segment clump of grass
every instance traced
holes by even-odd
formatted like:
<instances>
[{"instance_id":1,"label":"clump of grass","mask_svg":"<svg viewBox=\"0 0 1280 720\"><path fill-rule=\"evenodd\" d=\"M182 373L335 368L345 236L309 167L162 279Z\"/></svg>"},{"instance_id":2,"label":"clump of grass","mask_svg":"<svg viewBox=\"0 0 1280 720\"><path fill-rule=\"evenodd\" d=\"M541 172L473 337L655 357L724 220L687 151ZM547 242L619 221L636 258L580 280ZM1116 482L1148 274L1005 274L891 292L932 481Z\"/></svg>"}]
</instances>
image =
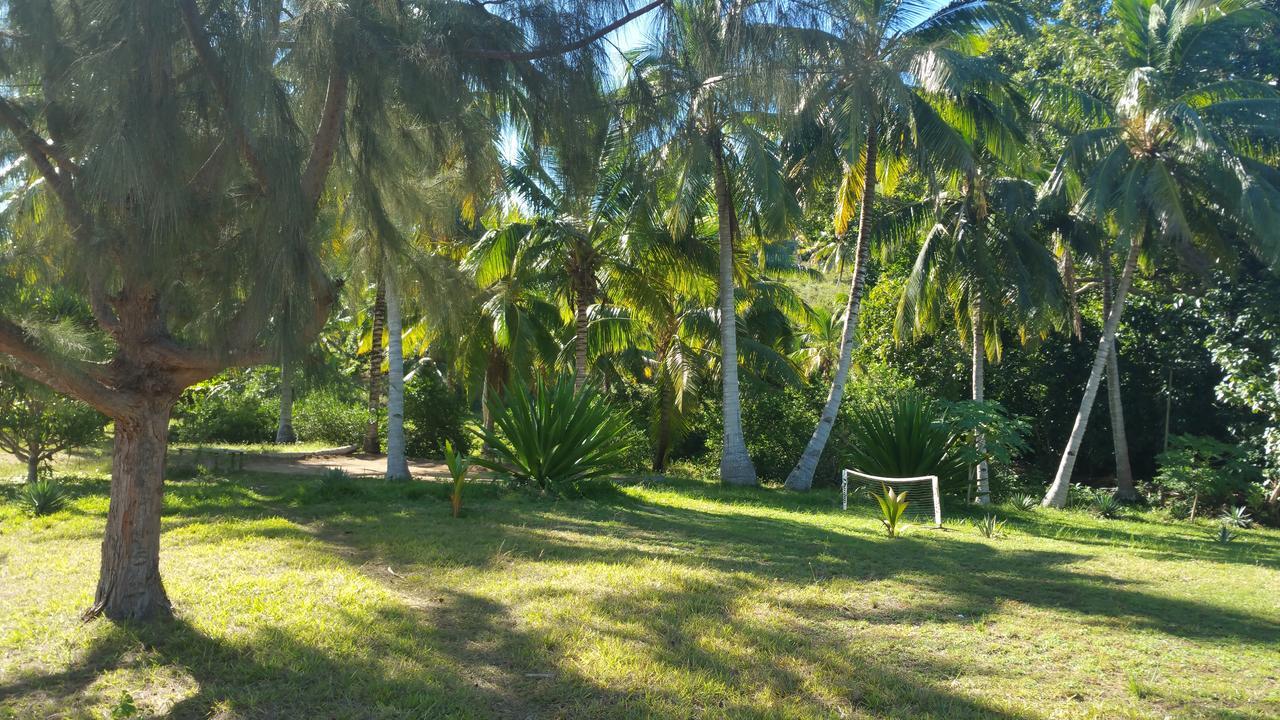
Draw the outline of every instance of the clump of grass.
<instances>
[{"instance_id":1,"label":"clump of grass","mask_svg":"<svg viewBox=\"0 0 1280 720\"><path fill-rule=\"evenodd\" d=\"M1223 511L1219 518L1224 525L1236 528L1247 529L1253 524L1253 519L1247 508L1243 506L1234 506Z\"/></svg>"},{"instance_id":2,"label":"clump of grass","mask_svg":"<svg viewBox=\"0 0 1280 720\"><path fill-rule=\"evenodd\" d=\"M17 500L20 507L32 516L43 516L55 513L63 509L67 505L69 498L67 490L56 481L48 479L40 479L35 482L26 484L18 493Z\"/></svg>"},{"instance_id":3,"label":"clump of grass","mask_svg":"<svg viewBox=\"0 0 1280 720\"><path fill-rule=\"evenodd\" d=\"M1211 535L1213 541L1220 544L1228 544L1232 542L1238 537L1238 533L1234 531L1228 526L1224 524L1219 526L1216 532Z\"/></svg>"},{"instance_id":4,"label":"clump of grass","mask_svg":"<svg viewBox=\"0 0 1280 720\"><path fill-rule=\"evenodd\" d=\"M1021 494L1013 498L1012 503L1016 508L1027 513L1033 511L1039 507L1040 499L1030 494Z\"/></svg>"},{"instance_id":5,"label":"clump of grass","mask_svg":"<svg viewBox=\"0 0 1280 720\"><path fill-rule=\"evenodd\" d=\"M350 475L338 468L331 468L321 475L318 484L312 487L309 495L312 502L329 502L359 498L365 496L365 490Z\"/></svg>"},{"instance_id":6,"label":"clump of grass","mask_svg":"<svg viewBox=\"0 0 1280 720\"><path fill-rule=\"evenodd\" d=\"M1098 494L1093 500L1091 504L1092 512L1099 517L1106 519L1115 519L1120 517L1123 513L1123 505L1114 495L1108 494Z\"/></svg>"}]
</instances>

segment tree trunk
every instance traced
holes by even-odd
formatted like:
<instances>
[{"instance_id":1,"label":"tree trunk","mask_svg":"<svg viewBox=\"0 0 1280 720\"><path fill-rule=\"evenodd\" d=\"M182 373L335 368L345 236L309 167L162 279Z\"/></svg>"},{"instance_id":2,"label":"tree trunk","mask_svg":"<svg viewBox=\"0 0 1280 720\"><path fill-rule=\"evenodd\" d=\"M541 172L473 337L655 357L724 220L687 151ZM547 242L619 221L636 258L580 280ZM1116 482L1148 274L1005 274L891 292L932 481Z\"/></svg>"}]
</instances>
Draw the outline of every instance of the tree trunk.
<instances>
[{"instance_id":1,"label":"tree trunk","mask_svg":"<svg viewBox=\"0 0 1280 720\"><path fill-rule=\"evenodd\" d=\"M388 340L387 345L389 365L388 388L388 414L386 479L391 480L406 480L410 478L405 451L404 418L404 375L402 337L402 320L399 291L394 278L389 274L385 277Z\"/></svg>"},{"instance_id":2,"label":"tree trunk","mask_svg":"<svg viewBox=\"0 0 1280 720\"><path fill-rule=\"evenodd\" d=\"M27 465L27 483L35 483L39 478L39 473L40 459L39 454L34 447L29 450L26 461Z\"/></svg>"},{"instance_id":3,"label":"tree trunk","mask_svg":"<svg viewBox=\"0 0 1280 720\"><path fill-rule=\"evenodd\" d=\"M580 289L577 293L575 312L575 367L574 388L575 392L581 391L586 382L588 354L588 304L590 300L585 292Z\"/></svg>"},{"instance_id":4,"label":"tree trunk","mask_svg":"<svg viewBox=\"0 0 1280 720\"><path fill-rule=\"evenodd\" d=\"M100 573L94 604L85 614L86 619L102 614L113 620L141 620L169 614L171 609L159 572L159 546L169 419L173 401L167 398L144 398L132 414L115 418L115 436L109 507L102 549Z\"/></svg>"},{"instance_id":5,"label":"tree trunk","mask_svg":"<svg viewBox=\"0 0 1280 720\"><path fill-rule=\"evenodd\" d=\"M868 129L865 175L854 261L841 341L839 361L818 424L800 459L787 478L786 487L791 490L806 491L812 487L814 474L837 417L850 370L853 345L856 338L863 289L869 253L870 216L875 198L878 145L878 128L873 122Z\"/></svg>"},{"instance_id":6,"label":"tree trunk","mask_svg":"<svg viewBox=\"0 0 1280 720\"><path fill-rule=\"evenodd\" d=\"M1042 503L1046 507L1064 507L1067 500L1070 480L1096 396L1120 321L1137 262L1140 243L1131 241L1111 311L1107 316L1078 414L1053 482Z\"/></svg>"},{"instance_id":7,"label":"tree trunk","mask_svg":"<svg viewBox=\"0 0 1280 720\"><path fill-rule=\"evenodd\" d=\"M292 444L298 442L293 426L293 394L291 369L286 353L282 351L281 365L280 402L277 430L275 440L276 444Z\"/></svg>"},{"instance_id":8,"label":"tree trunk","mask_svg":"<svg viewBox=\"0 0 1280 720\"><path fill-rule=\"evenodd\" d=\"M656 474L665 472L667 457L670 451L672 428L672 402L671 394L672 390L669 382L662 380L658 390L657 398L658 406L657 426L654 433L654 444L653 469Z\"/></svg>"},{"instance_id":9,"label":"tree trunk","mask_svg":"<svg viewBox=\"0 0 1280 720\"><path fill-rule=\"evenodd\" d=\"M385 289L380 277L373 308L371 349L369 359L368 396L367 406L368 418L362 450L367 453L378 453L381 449L379 433L379 418L381 406L382 368L383 353L382 344L386 314L386 298Z\"/></svg>"},{"instance_id":10,"label":"tree trunk","mask_svg":"<svg viewBox=\"0 0 1280 720\"><path fill-rule=\"evenodd\" d=\"M976 291L973 298L972 319L972 399L977 402L984 402L985 334L982 298ZM985 435L980 431L975 433L975 450L980 459L976 467L977 505L990 505L989 465L985 458L986 448Z\"/></svg>"},{"instance_id":11,"label":"tree trunk","mask_svg":"<svg viewBox=\"0 0 1280 720\"><path fill-rule=\"evenodd\" d=\"M1136 500L1137 496L1131 469L1123 411L1118 363L1119 344L1113 340L1107 360L1106 381L1116 469L1117 499L1129 501ZM1109 317L1112 303L1113 283L1113 273L1111 265L1111 252L1104 250L1102 260L1103 298L1103 309L1104 317Z\"/></svg>"},{"instance_id":12,"label":"tree trunk","mask_svg":"<svg viewBox=\"0 0 1280 720\"><path fill-rule=\"evenodd\" d=\"M722 361L723 447L720 468L721 481L726 484L744 486L757 485L756 471L747 451L742 428L736 338L733 227L735 223L735 211L726 173L721 136L716 132L709 139L714 162L714 187L717 207L719 250L719 302Z\"/></svg>"}]
</instances>

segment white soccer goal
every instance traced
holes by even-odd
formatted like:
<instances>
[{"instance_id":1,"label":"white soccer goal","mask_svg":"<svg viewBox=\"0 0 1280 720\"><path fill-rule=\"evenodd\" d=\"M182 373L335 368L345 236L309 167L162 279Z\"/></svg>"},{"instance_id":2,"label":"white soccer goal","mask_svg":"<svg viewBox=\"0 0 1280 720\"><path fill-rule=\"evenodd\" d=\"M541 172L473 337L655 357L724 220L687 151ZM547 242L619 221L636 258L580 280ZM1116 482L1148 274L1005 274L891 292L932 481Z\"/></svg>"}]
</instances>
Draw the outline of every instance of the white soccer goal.
<instances>
[{"instance_id":1,"label":"white soccer goal","mask_svg":"<svg viewBox=\"0 0 1280 720\"><path fill-rule=\"evenodd\" d=\"M908 491L908 500L918 499L922 493L931 496L934 526L942 527L942 517L939 478L935 475L901 478L883 477L860 472L855 470L845 469L842 473L841 493L843 510L848 508L849 487L851 478L856 485L854 489L861 488L877 492L881 486L892 487L896 492L904 490ZM925 514L918 510L918 514Z\"/></svg>"}]
</instances>

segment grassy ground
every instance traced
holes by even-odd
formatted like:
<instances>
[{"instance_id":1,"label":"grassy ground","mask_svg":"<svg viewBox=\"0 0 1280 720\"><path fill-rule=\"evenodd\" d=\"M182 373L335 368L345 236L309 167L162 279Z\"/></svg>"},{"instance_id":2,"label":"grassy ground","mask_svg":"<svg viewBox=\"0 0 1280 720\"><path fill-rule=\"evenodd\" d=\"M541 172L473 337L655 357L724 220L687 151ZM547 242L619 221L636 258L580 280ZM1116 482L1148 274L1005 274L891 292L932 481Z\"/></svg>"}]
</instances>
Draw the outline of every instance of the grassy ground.
<instances>
[{"instance_id":1,"label":"grassy ground","mask_svg":"<svg viewBox=\"0 0 1280 720\"><path fill-rule=\"evenodd\" d=\"M1079 513L1000 511L1010 519L1007 536L988 540L966 525L943 531L916 528L900 539L886 539L870 516L840 512L832 492L796 497L772 490L732 491L693 481L631 487L558 503L511 494L492 484L471 488L466 517L450 519L443 483L361 480L326 488L318 478L242 474L169 483L161 563L178 618L158 627L81 624L76 615L91 602L107 496L101 475L77 481L73 506L53 516L31 520L0 501L0 717L127 717L206 718L817 718L1268 718L1280 715L1280 532L1252 530L1225 547L1207 541L1208 528L1142 518L1105 522Z\"/></svg>"}]
</instances>

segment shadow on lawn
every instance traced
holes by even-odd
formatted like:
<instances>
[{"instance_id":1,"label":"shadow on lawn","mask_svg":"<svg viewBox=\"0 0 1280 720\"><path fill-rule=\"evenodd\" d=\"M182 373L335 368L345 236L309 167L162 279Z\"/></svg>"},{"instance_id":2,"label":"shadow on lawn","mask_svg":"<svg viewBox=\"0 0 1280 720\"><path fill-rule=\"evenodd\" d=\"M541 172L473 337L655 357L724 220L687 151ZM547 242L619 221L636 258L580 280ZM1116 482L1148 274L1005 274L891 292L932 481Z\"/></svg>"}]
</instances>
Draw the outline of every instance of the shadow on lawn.
<instances>
[{"instance_id":1,"label":"shadow on lawn","mask_svg":"<svg viewBox=\"0 0 1280 720\"><path fill-rule=\"evenodd\" d=\"M367 495L337 503L308 503L304 481L249 476L246 483L179 483L168 486L174 508L166 514L166 532L190 523L284 517L299 528L266 532L320 541L336 556L360 569L395 565L403 574L446 565L502 570L514 559L627 564L658 560L690 570L656 587L602 587L573 599L579 632L607 634L634 656L647 659L656 672L604 687L576 669L586 659L512 615L506 606L464 591L377 577L394 585L399 600L356 615L335 607L325 646L270 626L232 644L209 637L182 621L109 633L72 670L0 684L0 698L38 692L70 698L84 692L104 670L158 662L190 673L194 688L165 717L205 718L226 710L234 717L684 717L699 715L744 718L778 716L778 707L752 706L748 697L772 697L784 707L807 707L817 714L869 711L882 718L1020 718L950 691L942 683L967 671L925 654L905 642L874 658L850 649L850 624L856 621L905 627L982 616L1008 601L1074 613L1083 622L1143 628L1189 639L1224 639L1243 644L1280 644L1280 625L1263 618L1145 592L1131 582L1071 569L1087 556L1065 552L1005 551L957 533L923 531L892 542L852 527L824 528L793 518L756 515L741 507L713 512L648 504L621 494L568 502L494 502L498 491L472 493L472 518L451 520L442 485L409 501L397 486L371 485ZM903 575L946 599L905 609L778 597L776 617L739 613L740 598L785 584L800 587L836 578L873 581ZM561 599L555 587L532 588L527 598ZM827 501L788 502L790 508L822 509ZM249 521L238 532L258 533Z\"/></svg>"}]
</instances>

